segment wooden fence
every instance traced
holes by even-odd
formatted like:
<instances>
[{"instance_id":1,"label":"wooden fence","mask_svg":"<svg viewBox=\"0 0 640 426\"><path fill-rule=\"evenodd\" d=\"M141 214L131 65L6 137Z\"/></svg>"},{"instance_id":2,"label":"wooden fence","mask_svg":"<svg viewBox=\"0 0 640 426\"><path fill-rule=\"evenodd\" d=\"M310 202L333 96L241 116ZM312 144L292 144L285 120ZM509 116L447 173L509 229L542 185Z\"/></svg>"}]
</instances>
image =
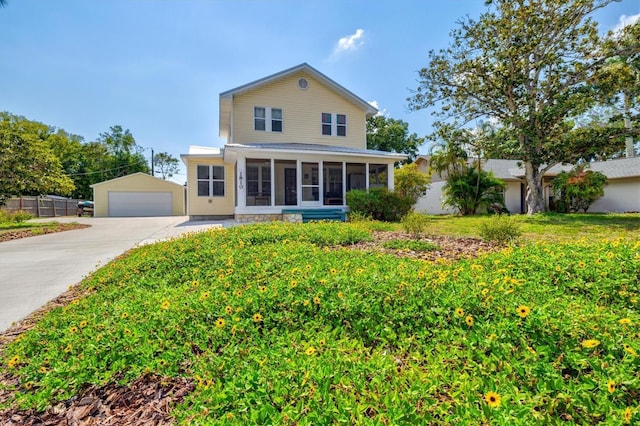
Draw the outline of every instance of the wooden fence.
<instances>
[{"instance_id":1,"label":"wooden fence","mask_svg":"<svg viewBox=\"0 0 640 426\"><path fill-rule=\"evenodd\" d=\"M0 207L0 208L9 212L24 211L29 213L36 217L47 217L72 216L76 214L76 210L79 200L73 199L64 199L44 197L34 196L26 196L22 197L8 199L5 206Z\"/></svg>"}]
</instances>

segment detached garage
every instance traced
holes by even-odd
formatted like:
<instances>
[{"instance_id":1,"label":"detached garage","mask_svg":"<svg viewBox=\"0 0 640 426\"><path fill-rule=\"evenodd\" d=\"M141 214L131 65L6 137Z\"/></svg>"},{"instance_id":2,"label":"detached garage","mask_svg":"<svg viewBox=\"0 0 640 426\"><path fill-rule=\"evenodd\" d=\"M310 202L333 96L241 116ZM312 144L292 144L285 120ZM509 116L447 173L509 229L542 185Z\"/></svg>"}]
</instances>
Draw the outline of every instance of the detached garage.
<instances>
[{"instance_id":1,"label":"detached garage","mask_svg":"<svg viewBox=\"0 0 640 426\"><path fill-rule=\"evenodd\" d=\"M95 205L94 213L95 217L129 217L152 216L185 216L185 187L181 185L154 177L140 172L92 185Z\"/></svg>"}]
</instances>

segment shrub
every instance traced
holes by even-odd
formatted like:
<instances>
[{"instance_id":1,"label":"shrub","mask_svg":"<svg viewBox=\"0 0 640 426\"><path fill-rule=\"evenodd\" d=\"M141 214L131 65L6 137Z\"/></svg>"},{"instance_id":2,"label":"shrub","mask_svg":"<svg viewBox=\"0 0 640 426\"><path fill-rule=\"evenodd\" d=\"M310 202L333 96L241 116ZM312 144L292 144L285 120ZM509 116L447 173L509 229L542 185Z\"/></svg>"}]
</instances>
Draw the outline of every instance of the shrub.
<instances>
[{"instance_id":1,"label":"shrub","mask_svg":"<svg viewBox=\"0 0 640 426\"><path fill-rule=\"evenodd\" d=\"M401 223L403 228L406 233L411 234L414 239L420 238L424 233L428 225L428 215L412 211L407 214L402 218Z\"/></svg>"},{"instance_id":2,"label":"shrub","mask_svg":"<svg viewBox=\"0 0 640 426\"><path fill-rule=\"evenodd\" d=\"M388 190L386 187L375 187L368 190L352 190L346 193L347 205L350 207L351 211L368 216L375 220L391 222L396 222L410 211L414 203L412 199Z\"/></svg>"},{"instance_id":3,"label":"shrub","mask_svg":"<svg viewBox=\"0 0 640 426\"><path fill-rule=\"evenodd\" d=\"M414 205L425 192L429 186L430 180L429 175L420 171L415 163L411 163L403 166L395 171L394 178L395 192L405 197L412 198Z\"/></svg>"},{"instance_id":4,"label":"shrub","mask_svg":"<svg viewBox=\"0 0 640 426\"><path fill-rule=\"evenodd\" d=\"M11 220L16 223L21 223L31 219L35 217L31 214L25 211L19 210L21 211L17 211L12 214L10 214Z\"/></svg>"},{"instance_id":5,"label":"shrub","mask_svg":"<svg viewBox=\"0 0 640 426\"><path fill-rule=\"evenodd\" d=\"M483 239L487 241L496 242L500 244L505 244L510 242L514 242L521 236L522 232L519 224L514 221L511 217L503 215L492 216L490 221L483 223L480 229L480 234Z\"/></svg>"},{"instance_id":6,"label":"shrub","mask_svg":"<svg viewBox=\"0 0 640 426\"><path fill-rule=\"evenodd\" d=\"M9 214L6 210L0 209L0 223L7 223L11 222L11 218Z\"/></svg>"},{"instance_id":7,"label":"shrub","mask_svg":"<svg viewBox=\"0 0 640 426\"><path fill-rule=\"evenodd\" d=\"M555 195L554 204L554 211L562 213L577 212L581 209L586 213L591 204L604 195L604 186L607 182L606 176L600 172L589 170L585 171L583 166L578 166L568 173L563 171L554 178L553 183L553 190Z\"/></svg>"},{"instance_id":8,"label":"shrub","mask_svg":"<svg viewBox=\"0 0 640 426\"><path fill-rule=\"evenodd\" d=\"M365 223L372 222L373 220L370 216L364 213L357 211L351 211L348 216L348 220L349 222L358 223Z\"/></svg>"},{"instance_id":9,"label":"shrub","mask_svg":"<svg viewBox=\"0 0 640 426\"><path fill-rule=\"evenodd\" d=\"M451 206L456 209L463 215L472 215L483 209L490 210L506 210L504 203L503 193L505 185L502 181L494 176L492 172L487 172L483 170L478 171L472 166L468 166L463 172L451 175L447 178L447 182L443 188L444 200L445 205Z\"/></svg>"}]
</instances>

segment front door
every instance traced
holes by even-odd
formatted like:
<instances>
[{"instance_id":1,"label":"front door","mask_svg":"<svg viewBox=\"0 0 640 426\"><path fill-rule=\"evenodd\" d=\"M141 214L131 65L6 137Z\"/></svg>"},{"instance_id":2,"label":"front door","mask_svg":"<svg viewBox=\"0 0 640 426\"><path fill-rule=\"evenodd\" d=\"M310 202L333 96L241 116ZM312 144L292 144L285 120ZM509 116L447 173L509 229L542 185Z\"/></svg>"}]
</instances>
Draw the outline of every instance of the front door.
<instances>
[{"instance_id":1,"label":"front door","mask_svg":"<svg viewBox=\"0 0 640 426\"><path fill-rule=\"evenodd\" d=\"M302 162L302 180L301 184L302 194L302 206L312 207L313 206L320 206L319 193L319 163Z\"/></svg>"},{"instance_id":2,"label":"front door","mask_svg":"<svg viewBox=\"0 0 640 426\"><path fill-rule=\"evenodd\" d=\"M284 171L285 200L285 205L297 205L297 183L296 174L297 170L294 168L285 168Z\"/></svg>"}]
</instances>

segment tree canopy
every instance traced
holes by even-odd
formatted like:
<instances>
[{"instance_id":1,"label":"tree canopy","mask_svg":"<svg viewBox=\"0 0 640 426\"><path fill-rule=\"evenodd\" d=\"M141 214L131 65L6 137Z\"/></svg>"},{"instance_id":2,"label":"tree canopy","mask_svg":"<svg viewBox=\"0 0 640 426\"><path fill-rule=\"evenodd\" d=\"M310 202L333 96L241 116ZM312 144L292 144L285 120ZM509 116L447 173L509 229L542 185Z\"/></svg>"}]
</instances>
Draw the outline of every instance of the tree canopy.
<instances>
[{"instance_id":1,"label":"tree canopy","mask_svg":"<svg viewBox=\"0 0 640 426\"><path fill-rule=\"evenodd\" d=\"M5 203L6 199L14 195L32 195L51 194L70 195L74 189L74 183L66 174L60 160L50 145L57 142L65 137L65 133L52 133L49 127L41 123L29 121L23 117L17 116L4 112L0 112L0 205Z\"/></svg>"},{"instance_id":2,"label":"tree canopy","mask_svg":"<svg viewBox=\"0 0 640 426\"><path fill-rule=\"evenodd\" d=\"M367 149L390 152L403 153L409 156L407 163L413 162L417 156L419 148L424 142L425 137L419 137L414 133L409 134L408 125L406 122L381 115L377 115L367 119L366 126Z\"/></svg>"},{"instance_id":3,"label":"tree canopy","mask_svg":"<svg viewBox=\"0 0 640 426\"><path fill-rule=\"evenodd\" d=\"M604 7L614 0L495 0L490 2L487 11L477 20L465 17L451 33L452 40L449 48L429 52L427 66L419 71L419 87L408 100L410 109L437 108L435 115L457 128L465 127L479 119L490 119L499 122L505 138L492 148L493 152L523 161L528 189L526 198L527 214L545 211L541 176L556 163L570 161L583 153L574 151L582 145L570 146L571 139L566 136L573 128L570 118L580 116L597 102L599 89L593 83L597 71L606 60L600 55L594 55L599 46L597 25L589 16L596 10ZM593 151L596 145L608 145L611 140L594 140L589 148Z\"/></svg>"},{"instance_id":4,"label":"tree canopy","mask_svg":"<svg viewBox=\"0 0 640 426\"><path fill-rule=\"evenodd\" d=\"M0 144L0 157L2 161L0 165L0 198L16 195L34 195L47 194L66 195L76 198L91 199L93 191L89 185L137 172L149 172L149 167L145 158L142 154L143 148L137 145L131 133L118 125L111 127L108 132L101 133L97 141L85 143L82 137L68 133L61 129L4 112L0 114L1 125Z\"/></svg>"},{"instance_id":5,"label":"tree canopy","mask_svg":"<svg viewBox=\"0 0 640 426\"><path fill-rule=\"evenodd\" d=\"M179 168L179 160L174 157L166 152L161 152L154 155L153 160L153 166L155 173L161 175L162 179L166 179L171 177L178 172Z\"/></svg>"}]
</instances>

